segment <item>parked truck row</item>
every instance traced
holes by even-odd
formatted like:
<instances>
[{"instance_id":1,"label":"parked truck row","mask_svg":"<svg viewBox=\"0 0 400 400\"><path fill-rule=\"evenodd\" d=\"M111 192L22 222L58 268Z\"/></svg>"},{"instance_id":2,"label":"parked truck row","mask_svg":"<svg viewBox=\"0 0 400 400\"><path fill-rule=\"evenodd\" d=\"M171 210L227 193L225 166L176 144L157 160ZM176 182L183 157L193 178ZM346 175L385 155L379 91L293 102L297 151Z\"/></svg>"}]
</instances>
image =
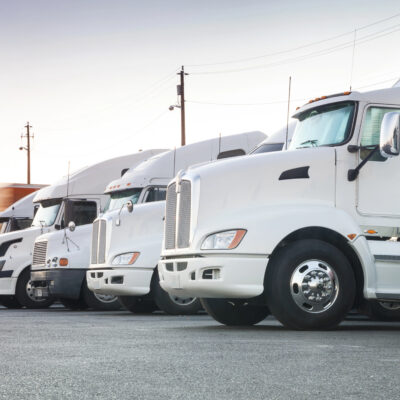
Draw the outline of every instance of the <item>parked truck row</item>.
<instances>
[{"instance_id":1,"label":"parked truck row","mask_svg":"<svg viewBox=\"0 0 400 400\"><path fill-rule=\"evenodd\" d=\"M70 309L116 310L122 306L135 313L147 313L160 309L170 314L193 314L204 308L215 320L228 325L254 325L272 313L285 326L295 329L327 329L339 324L352 308L377 319L400 320L400 216L397 203L397 168L400 161L400 87L363 93L346 92L314 99L297 110L290 125L267 138L259 131L208 140L172 150L150 150L96 164L39 191L32 201L39 206L31 227L21 231L0 234L0 301L8 307L46 307L57 299Z\"/></svg>"}]
</instances>

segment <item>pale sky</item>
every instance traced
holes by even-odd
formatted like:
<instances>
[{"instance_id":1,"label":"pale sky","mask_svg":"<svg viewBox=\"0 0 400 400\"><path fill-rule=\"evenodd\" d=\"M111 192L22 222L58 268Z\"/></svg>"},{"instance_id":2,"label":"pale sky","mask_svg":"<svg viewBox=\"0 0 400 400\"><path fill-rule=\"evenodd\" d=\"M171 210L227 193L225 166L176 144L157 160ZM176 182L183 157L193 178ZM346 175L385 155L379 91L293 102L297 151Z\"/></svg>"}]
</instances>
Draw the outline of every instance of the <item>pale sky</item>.
<instances>
[{"instance_id":1,"label":"pale sky","mask_svg":"<svg viewBox=\"0 0 400 400\"><path fill-rule=\"evenodd\" d=\"M292 75L292 93L291 112L311 98L349 90L351 75L353 89L365 91L391 86L400 76L400 5L398 0L341 0L333 1L311 0L296 1L226 0L203 1L151 0L0 0L0 38L1 60L0 90L1 108L0 128L1 138L0 182L26 182L26 151L19 151L24 124L29 121L35 136L32 148L32 183L51 183L67 173L69 160L72 171L101 160L151 148L173 148L180 145L180 110L168 111L169 105L176 104L177 69L183 64L189 74L186 78L187 143L214 137L254 130L270 134L286 123L288 79ZM353 70L351 74L354 32L357 28ZM369 27L364 26L386 19Z\"/></svg>"}]
</instances>

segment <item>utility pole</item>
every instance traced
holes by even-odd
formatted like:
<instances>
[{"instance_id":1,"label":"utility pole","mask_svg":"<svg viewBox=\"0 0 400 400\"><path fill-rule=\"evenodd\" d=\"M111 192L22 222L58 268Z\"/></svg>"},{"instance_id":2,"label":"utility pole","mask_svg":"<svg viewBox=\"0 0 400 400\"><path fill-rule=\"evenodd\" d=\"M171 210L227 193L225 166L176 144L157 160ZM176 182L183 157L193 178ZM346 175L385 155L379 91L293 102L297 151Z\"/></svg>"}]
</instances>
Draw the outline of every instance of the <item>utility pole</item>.
<instances>
[{"instance_id":1,"label":"utility pole","mask_svg":"<svg viewBox=\"0 0 400 400\"><path fill-rule=\"evenodd\" d=\"M26 150L27 152L27 183L29 184L31 183L30 174L31 170L30 172L30 141L31 137L33 140L34 136L33 135L31 136L30 132L30 128L32 128L33 127L29 125L29 123L28 121L26 127L25 125L26 130L26 134L25 135L21 135L21 139L26 138L27 140L27 145L26 147L22 146L18 149L21 150Z\"/></svg>"},{"instance_id":2,"label":"utility pole","mask_svg":"<svg viewBox=\"0 0 400 400\"><path fill-rule=\"evenodd\" d=\"M185 121L185 99L184 80L184 76L188 74L187 73L185 74L184 70L184 66L181 66L181 71L177 74L180 75L180 84L178 87L178 95L180 95L181 117L181 146L184 146L186 143Z\"/></svg>"},{"instance_id":3,"label":"utility pole","mask_svg":"<svg viewBox=\"0 0 400 400\"><path fill-rule=\"evenodd\" d=\"M177 95L180 96L180 100L178 104L176 105L171 105L169 108L170 112L176 108L180 108L181 110L181 146L185 146L186 142L185 119L185 96L184 79L185 75L189 74L184 72L184 66L182 66L180 71L176 74L180 76L180 83L177 87Z\"/></svg>"}]
</instances>

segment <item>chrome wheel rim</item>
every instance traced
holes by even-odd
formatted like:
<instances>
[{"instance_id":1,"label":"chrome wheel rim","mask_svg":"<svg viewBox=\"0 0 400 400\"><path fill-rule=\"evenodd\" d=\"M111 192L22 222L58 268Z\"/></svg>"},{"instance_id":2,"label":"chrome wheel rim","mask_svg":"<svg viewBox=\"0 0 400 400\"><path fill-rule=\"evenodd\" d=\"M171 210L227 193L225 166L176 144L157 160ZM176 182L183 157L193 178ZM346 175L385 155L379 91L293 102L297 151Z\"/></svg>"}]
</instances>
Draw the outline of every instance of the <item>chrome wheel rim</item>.
<instances>
[{"instance_id":1,"label":"chrome wheel rim","mask_svg":"<svg viewBox=\"0 0 400 400\"><path fill-rule=\"evenodd\" d=\"M290 282L290 289L292 297L298 307L309 313L321 313L329 309L336 301L339 291L339 284L337 276L335 272L330 265L323 261L315 260L308 260L298 265L292 274Z\"/></svg>"},{"instance_id":2,"label":"chrome wheel rim","mask_svg":"<svg viewBox=\"0 0 400 400\"><path fill-rule=\"evenodd\" d=\"M387 310L392 311L399 311L400 309L400 303L396 302L384 302L380 301L379 303L381 307Z\"/></svg>"},{"instance_id":3,"label":"chrome wheel rim","mask_svg":"<svg viewBox=\"0 0 400 400\"><path fill-rule=\"evenodd\" d=\"M95 298L101 302L104 303L111 303L117 300L117 296L94 293Z\"/></svg>"},{"instance_id":4,"label":"chrome wheel rim","mask_svg":"<svg viewBox=\"0 0 400 400\"><path fill-rule=\"evenodd\" d=\"M188 306L192 304L196 301L197 298L195 297L180 297L169 294L170 299L176 304L180 306Z\"/></svg>"},{"instance_id":5,"label":"chrome wheel rim","mask_svg":"<svg viewBox=\"0 0 400 400\"><path fill-rule=\"evenodd\" d=\"M30 280L29 280L26 285L26 293L29 298L34 302L39 302L37 303L43 302L47 300L47 298L39 298L35 297L34 289L32 285L32 281Z\"/></svg>"}]
</instances>

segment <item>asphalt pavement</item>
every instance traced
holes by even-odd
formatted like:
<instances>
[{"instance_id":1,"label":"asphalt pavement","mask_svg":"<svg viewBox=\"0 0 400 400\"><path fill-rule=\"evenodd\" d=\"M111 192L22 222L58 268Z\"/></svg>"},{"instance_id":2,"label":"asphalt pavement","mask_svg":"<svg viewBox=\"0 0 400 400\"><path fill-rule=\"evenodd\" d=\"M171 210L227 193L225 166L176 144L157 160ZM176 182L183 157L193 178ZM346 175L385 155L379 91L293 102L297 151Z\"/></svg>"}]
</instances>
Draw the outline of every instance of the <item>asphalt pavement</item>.
<instances>
[{"instance_id":1,"label":"asphalt pavement","mask_svg":"<svg viewBox=\"0 0 400 400\"><path fill-rule=\"evenodd\" d=\"M320 332L300 332L287 330L271 317L254 327L240 328L222 326L206 315L179 317L160 314L134 315L126 311L114 312L72 312L57 306L47 310L11 310L0 308L0 399L202 399L375 399L400 399L400 323L377 323L357 317L348 319L335 330Z\"/></svg>"}]
</instances>

